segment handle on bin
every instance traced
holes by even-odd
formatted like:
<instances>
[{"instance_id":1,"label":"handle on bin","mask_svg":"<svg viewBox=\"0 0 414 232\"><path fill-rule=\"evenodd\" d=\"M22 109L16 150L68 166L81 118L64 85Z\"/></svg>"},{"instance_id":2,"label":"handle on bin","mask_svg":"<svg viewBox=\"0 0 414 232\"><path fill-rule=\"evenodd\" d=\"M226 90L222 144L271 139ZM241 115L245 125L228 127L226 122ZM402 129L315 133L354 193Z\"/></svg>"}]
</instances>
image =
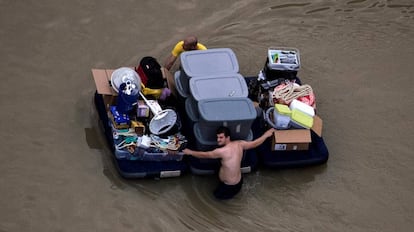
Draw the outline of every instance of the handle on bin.
<instances>
[{"instance_id":1,"label":"handle on bin","mask_svg":"<svg viewBox=\"0 0 414 232\"><path fill-rule=\"evenodd\" d=\"M266 122L274 128L276 128L276 126L272 120L270 118L270 114L273 109L274 111L274 107L271 107L267 109L264 115L264 118Z\"/></svg>"}]
</instances>

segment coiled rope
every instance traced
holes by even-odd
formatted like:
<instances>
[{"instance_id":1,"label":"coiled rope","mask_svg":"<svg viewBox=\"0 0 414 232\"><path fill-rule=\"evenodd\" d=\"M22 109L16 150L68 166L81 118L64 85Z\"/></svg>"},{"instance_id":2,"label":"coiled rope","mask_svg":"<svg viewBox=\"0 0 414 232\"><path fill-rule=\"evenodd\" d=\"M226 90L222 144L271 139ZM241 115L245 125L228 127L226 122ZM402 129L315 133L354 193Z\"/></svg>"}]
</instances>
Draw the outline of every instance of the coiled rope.
<instances>
[{"instance_id":1,"label":"coiled rope","mask_svg":"<svg viewBox=\"0 0 414 232\"><path fill-rule=\"evenodd\" d=\"M311 86L306 84L304 85L295 85L292 83L290 83L283 86L279 86L275 88L272 94L273 99L281 100L289 104L291 101L295 99L313 94L313 91Z\"/></svg>"}]
</instances>

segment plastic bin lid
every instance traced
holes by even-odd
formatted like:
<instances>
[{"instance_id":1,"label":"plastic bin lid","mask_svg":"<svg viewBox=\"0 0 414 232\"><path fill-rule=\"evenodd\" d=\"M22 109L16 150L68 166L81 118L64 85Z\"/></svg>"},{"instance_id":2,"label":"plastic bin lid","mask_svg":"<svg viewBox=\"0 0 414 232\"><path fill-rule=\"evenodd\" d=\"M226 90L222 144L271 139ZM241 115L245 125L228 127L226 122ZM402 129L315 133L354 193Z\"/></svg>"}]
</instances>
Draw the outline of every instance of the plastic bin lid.
<instances>
[{"instance_id":1,"label":"plastic bin lid","mask_svg":"<svg viewBox=\"0 0 414 232\"><path fill-rule=\"evenodd\" d=\"M190 79L190 91L195 100L199 101L201 100L214 98L237 97L248 97L248 88L243 76L237 73L232 74L225 74L209 76L198 77Z\"/></svg>"},{"instance_id":2,"label":"plastic bin lid","mask_svg":"<svg viewBox=\"0 0 414 232\"><path fill-rule=\"evenodd\" d=\"M275 104L275 108L277 113L281 115L283 115L290 116L291 115L291 111L289 107L287 105L281 104Z\"/></svg>"},{"instance_id":3,"label":"plastic bin lid","mask_svg":"<svg viewBox=\"0 0 414 232\"><path fill-rule=\"evenodd\" d=\"M290 103L289 108L292 110L296 109L301 111L311 116L312 118L315 114L315 111L313 107L308 105L307 104L295 99Z\"/></svg>"},{"instance_id":4,"label":"plastic bin lid","mask_svg":"<svg viewBox=\"0 0 414 232\"><path fill-rule=\"evenodd\" d=\"M257 117L257 113L253 103L250 99L245 97L235 98L228 98L222 98L208 99L202 100L198 102L198 107L200 118L206 121L212 122L217 121L230 121L253 120Z\"/></svg>"},{"instance_id":5,"label":"plastic bin lid","mask_svg":"<svg viewBox=\"0 0 414 232\"><path fill-rule=\"evenodd\" d=\"M229 48L213 48L215 49L199 50L189 51L183 52L180 56L181 66L185 73L190 77L210 75L216 74L231 73L239 73L239 67L237 59L235 53Z\"/></svg>"}]
</instances>

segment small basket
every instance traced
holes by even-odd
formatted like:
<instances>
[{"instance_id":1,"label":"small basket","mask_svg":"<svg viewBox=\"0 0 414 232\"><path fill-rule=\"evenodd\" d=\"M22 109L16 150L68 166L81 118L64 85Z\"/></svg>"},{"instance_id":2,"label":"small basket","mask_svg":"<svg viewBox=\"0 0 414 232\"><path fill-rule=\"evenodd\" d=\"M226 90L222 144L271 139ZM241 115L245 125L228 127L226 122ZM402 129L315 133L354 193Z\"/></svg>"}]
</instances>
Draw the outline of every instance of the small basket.
<instances>
[{"instance_id":1,"label":"small basket","mask_svg":"<svg viewBox=\"0 0 414 232\"><path fill-rule=\"evenodd\" d=\"M296 71L300 69L300 57L299 50L295 48L281 47L270 47L268 50L268 62L267 64L269 69L275 70L288 71Z\"/></svg>"}]
</instances>

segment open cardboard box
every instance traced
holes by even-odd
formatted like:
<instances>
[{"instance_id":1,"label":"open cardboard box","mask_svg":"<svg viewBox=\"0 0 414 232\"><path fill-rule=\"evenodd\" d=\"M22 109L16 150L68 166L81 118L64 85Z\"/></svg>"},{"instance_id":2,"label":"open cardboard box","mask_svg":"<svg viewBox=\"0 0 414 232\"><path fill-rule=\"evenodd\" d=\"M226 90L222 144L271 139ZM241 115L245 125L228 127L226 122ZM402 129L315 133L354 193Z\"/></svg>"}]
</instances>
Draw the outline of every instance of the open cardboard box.
<instances>
[{"instance_id":1,"label":"open cardboard box","mask_svg":"<svg viewBox=\"0 0 414 232\"><path fill-rule=\"evenodd\" d=\"M111 84L111 76L114 70L112 69L94 69L90 70L92 71L93 78L95 82L97 93L102 95L103 97L104 103L107 110L109 109L109 106L117 104L116 103L117 95L118 95L112 87Z\"/></svg>"},{"instance_id":2,"label":"open cardboard box","mask_svg":"<svg viewBox=\"0 0 414 232\"><path fill-rule=\"evenodd\" d=\"M311 134L310 130L314 131L318 136L322 136L322 128L323 124L322 120L319 116L315 115L313 125L311 129L296 129L280 130L276 130L272 139L271 148L272 151L298 150L308 150L311 142Z\"/></svg>"}]
</instances>

